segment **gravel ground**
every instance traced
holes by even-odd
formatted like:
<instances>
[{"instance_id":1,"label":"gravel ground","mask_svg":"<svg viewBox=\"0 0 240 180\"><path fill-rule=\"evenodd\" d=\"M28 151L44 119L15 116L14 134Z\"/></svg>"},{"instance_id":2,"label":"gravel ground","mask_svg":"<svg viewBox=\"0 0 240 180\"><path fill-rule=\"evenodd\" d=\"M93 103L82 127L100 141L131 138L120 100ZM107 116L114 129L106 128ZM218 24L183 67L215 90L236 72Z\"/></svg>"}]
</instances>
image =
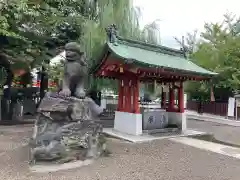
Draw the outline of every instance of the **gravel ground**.
<instances>
[{"instance_id":1,"label":"gravel ground","mask_svg":"<svg viewBox=\"0 0 240 180\"><path fill-rule=\"evenodd\" d=\"M187 124L188 128L195 129L201 131L207 132L209 133L213 133L215 138L218 140L219 140L233 144L235 144L240 145L240 127L235 127L221 124L209 122L203 121L192 120L188 120Z\"/></svg>"},{"instance_id":2,"label":"gravel ground","mask_svg":"<svg viewBox=\"0 0 240 180\"><path fill-rule=\"evenodd\" d=\"M19 147L20 147L28 142L28 138L30 137L31 133L31 126L27 125L23 125L25 126L0 126L0 154L4 153L5 152L10 151Z\"/></svg>"},{"instance_id":3,"label":"gravel ground","mask_svg":"<svg viewBox=\"0 0 240 180\"><path fill-rule=\"evenodd\" d=\"M108 142L109 144L109 149L113 152L110 157L103 158L98 160L92 164L81 168L58 172L50 173L31 173L28 169L28 148L23 146L11 150L7 150L4 155L0 155L0 173L1 179L14 180L82 180L149 180L210 180L239 180L240 160L205 151L181 144L175 143L168 140L161 140L138 144L133 144L111 138ZM30 127L24 129L25 133L18 135L19 141L23 141L24 138L29 135ZM12 136L14 140L10 143L15 143L15 139L14 131L5 129L5 133ZM22 131L19 128L17 132Z\"/></svg>"}]
</instances>

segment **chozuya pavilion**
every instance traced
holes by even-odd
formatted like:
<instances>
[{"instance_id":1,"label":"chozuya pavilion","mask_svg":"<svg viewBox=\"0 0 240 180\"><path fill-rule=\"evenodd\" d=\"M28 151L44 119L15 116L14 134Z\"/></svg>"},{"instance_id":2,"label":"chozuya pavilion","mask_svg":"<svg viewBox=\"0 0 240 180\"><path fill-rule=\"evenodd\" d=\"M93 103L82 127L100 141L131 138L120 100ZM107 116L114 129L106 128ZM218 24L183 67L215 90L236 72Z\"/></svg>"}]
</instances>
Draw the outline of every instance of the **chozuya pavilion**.
<instances>
[{"instance_id":1,"label":"chozuya pavilion","mask_svg":"<svg viewBox=\"0 0 240 180\"><path fill-rule=\"evenodd\" d=\"M196 81L209 80L218 73L211 72L197 65L185 58L184 53L182 51L162 46L158 46L137 41L126 39L116 36L115 42L111 38L105 43L102 56L96 63L91 72L97 77L116 79L118 82L118 105L115 113L114 126L114 130L123 133L134 135L141 135L143 132L143 117L144 115L142 111L140 113L139 102L139 83L154 82L162 85L162 91L161 105L162 111L167 119L168 124L176 125L182 131L186 130L186 116L184 112L184 100L183 83L187 81ZM166 103L166 93L168 93L168 103ZM177 99L177 106L175 103Z\"/></svg>"}]
</instances>

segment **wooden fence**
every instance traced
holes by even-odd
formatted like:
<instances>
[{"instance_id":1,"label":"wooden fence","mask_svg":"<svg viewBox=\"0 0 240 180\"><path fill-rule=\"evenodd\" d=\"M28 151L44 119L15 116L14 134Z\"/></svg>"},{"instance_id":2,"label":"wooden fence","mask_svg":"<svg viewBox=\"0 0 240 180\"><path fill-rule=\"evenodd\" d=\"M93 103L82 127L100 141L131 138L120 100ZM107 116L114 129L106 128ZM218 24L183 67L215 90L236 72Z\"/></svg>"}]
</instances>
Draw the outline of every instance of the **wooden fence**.
<instances>
[{"instance_id":1,"label":"wooden fence","mask_svg":"<svg viewBox=\"0 0 240 180\"><path fill-rule=\"evenodd\" d=\"M190 110L196 111L200 113L205 113L217 115L223 116L227 116L228 104L229 103L215 102L202 102L202 103L195 101L188 101L187 104L187 109Z\"/></svg>"}]
</instances>

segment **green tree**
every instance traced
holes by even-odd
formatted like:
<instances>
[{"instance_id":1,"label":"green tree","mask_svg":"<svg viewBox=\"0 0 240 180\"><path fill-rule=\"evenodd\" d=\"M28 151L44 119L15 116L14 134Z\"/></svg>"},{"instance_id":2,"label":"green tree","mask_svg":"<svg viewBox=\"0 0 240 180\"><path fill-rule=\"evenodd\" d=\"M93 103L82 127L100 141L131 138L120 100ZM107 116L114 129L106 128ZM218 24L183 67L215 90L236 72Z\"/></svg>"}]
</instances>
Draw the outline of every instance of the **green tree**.
<instances>
[{"instance_id":1,"label":"green tree","mask_svg":"<svg viewBox=\"0 0 240 180\"><path fill-rule=\"evenodd\" d=\"M41 1L35 0L2 0L0 4L0 54L7 58L8 61L11 66L11 70L25 68L28 72L33 67L42 65L42 62L47 60L58 53L66 42L78 40L82 34L82 26L84 23L84 19L89 17L87 16L93 12L88 11L89 1L61 0L45 0Z\"/></svg>"},{"instance_id":2,"label":"green tree","mask_svg":"<svg viewBox=\"0 0 240 180\"><path fill-rule=\"evenodd\" d=\"M56 53L55 48L62 45L71 40L77 40L80 36L84 18L86 17L86 3L82 1L69 0L65 1L61 0L45 0L41 1L35 0L11 0L9 1L1 1L0 4L0 39L1 41L0 52L5 54L17 61L21 61L25 64L32 66L37 64L41 64L42 60L49 59L48 55L52 55Z\"/></svg>"},{"instance_id":3,"label":"green tree","mask_svg":"<svg viewBox=\"0 0 240 180\"><path fill-rule=\"evenodd\" d=\"M123 37L137 40L141 40L143 34L139 26L139 17L141 13L139 8L134 8L129 0L101 0L103 1L98 1L97 6L97 12L93 14L96 15L97 13L97 19L96 16L92 17L90 16L88 20L85 21L83 31L83 36L80 40L86 52L87 56L89 60L90 67L99 56L102 50L102 46L106 40L106 35L105 28L110 24L116 24L117 26L119 35ZM116 90L116 82L111 80L103 80L91 78L91 82L90 86L94 88L100 89L106 86Z\"/></svg>"},{"instance_id":4,"label":"green tree","mask_svg":"<svg viewBox=\"0 0 240 180\"><path fill-rule=\"evenodd\" d=\"M221 24L219 23L209 23L205 24L204 28L204 32L201 33L201 38L196 44L196 49L189 54L190 59L195 63L205 68L214 71L220 74L211 82L215 89L215 93L219 94L219 96L229 95L233 92L238 93L240 88L240 70L239 72L240 64L240 38L239 34L240 30L239 21L233 16L228 14L224 16L224 20ZM202 82L200 83L188 83L186 89L193 94L194 91L196 91L200 94L209 94L209 83Z\"/></svg>"},{"instance_id":5,"label":"green tree","mask_svg":"<svg viewBox=\"0 0 240 180\"><path fill-rule=\"evenodd\" d=\"M59 86L62 82L61 83L61 78L58 77L63 77L64 65L62 61L61 61L53 64L45 64L46 68L46 70L48 73L48 77L50 81L51 82L55 82L57 86L56 88L59 88Z\"/></svg>"},{"instance_id":6,"label":"green tree","mask_svg":"<svg viewBox=\"0 0 240 180\"><path fill-rule=\"evenodd\" d=\"M16 68L24 67L28 69L35 66L41 65L44 60L50 59L50 57L55 55L62 50L63 45L67 42L72 41L76 41L81 43L87 54L90 66L100 53L103 44L106 39L105 29L108 25L113 23L117 25L119 33L122 37L138 40L143 40L143 33L140 29L139 24L139 17L141 13L140 9L133 7L130 0L86 0L82 1L68 0L45 0L41 1L35 0L13 0L9 1L0 1L0 11L0 41L1 39L0 53L3 53L13 60L11 67ZM90 86L101 87L113 84L111 80L92 80L92 85Z\"/></svg>"},{"instance_id":7,"label":"green tree","mask_svg":"<svg viewBox=\"0 0 240 180\"><path fill-rule=\"evenodd\" d=\"M190 56L195 52L197 45L198 41L197 40L198 31L196 30L195 30L191 33L187 33L186 36L182 36L182 38L181 39L177 37L174 37L174 38L177 42L179 45L181 50L182 50L187 54L185 55Z\"/></svg>"},{"instance_id":8,"label":"green tree","mask_svg":"<svg viewBox=\"0 0 240 180\"><path fill-rule=\"evenodd\" d=\"M154 44L158 45L161 44L160 31L159 23L160 19L158 19L144 26L142 38L142 40L148 43Z\"/></svg>"}]
</instances>

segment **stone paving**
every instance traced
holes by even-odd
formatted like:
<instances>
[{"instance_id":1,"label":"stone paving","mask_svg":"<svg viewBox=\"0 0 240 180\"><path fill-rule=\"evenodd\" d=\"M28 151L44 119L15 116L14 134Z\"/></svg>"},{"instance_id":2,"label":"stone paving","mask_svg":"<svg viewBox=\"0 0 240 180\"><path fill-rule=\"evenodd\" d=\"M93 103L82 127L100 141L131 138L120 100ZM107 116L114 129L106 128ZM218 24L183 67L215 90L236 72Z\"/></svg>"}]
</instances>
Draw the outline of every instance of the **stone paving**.
<instances>
[{"instance_id":1,"label":"stone paving","mask_svg":"<svg viewBox=\"0 0 240 180\"><path fill-rule=\"evenodd\" d=\"M240 127L229 126L227 125L210 122L193 120L188 120L187 124L188 128L206 132L214 134L214 137L218 140L229 143L234 144L240 145Z\"/></svg>"},{"instance_id":2,"label":"stone paving","mask_svg":"<svg viewBox=\"0 0 240 180\"><path fill-rule=\"evenodd\" d=\"M75 180L79 179L90 180L153 180L221 180L239 180L240 160L207 151L202 150L167 140L159 140L146 143L133 144L114 139L109 139L108 145L112 152L110 157L103 158L98 160L92 164L81 168L51 173L33 173L29 171L28 164L28 149L25 145L26 141L25 139L30 135L31 128L26 126L20 127L10 126L12 127L4 127L0 126L0 131L6 137L5 144L13 144L21 142L22 144L11 149L9 148L3 149L0 155L0 173L1 179L14 180ZM5 137L0 137L0 143L4 138Z\"/></svg>"}]
</instances>

